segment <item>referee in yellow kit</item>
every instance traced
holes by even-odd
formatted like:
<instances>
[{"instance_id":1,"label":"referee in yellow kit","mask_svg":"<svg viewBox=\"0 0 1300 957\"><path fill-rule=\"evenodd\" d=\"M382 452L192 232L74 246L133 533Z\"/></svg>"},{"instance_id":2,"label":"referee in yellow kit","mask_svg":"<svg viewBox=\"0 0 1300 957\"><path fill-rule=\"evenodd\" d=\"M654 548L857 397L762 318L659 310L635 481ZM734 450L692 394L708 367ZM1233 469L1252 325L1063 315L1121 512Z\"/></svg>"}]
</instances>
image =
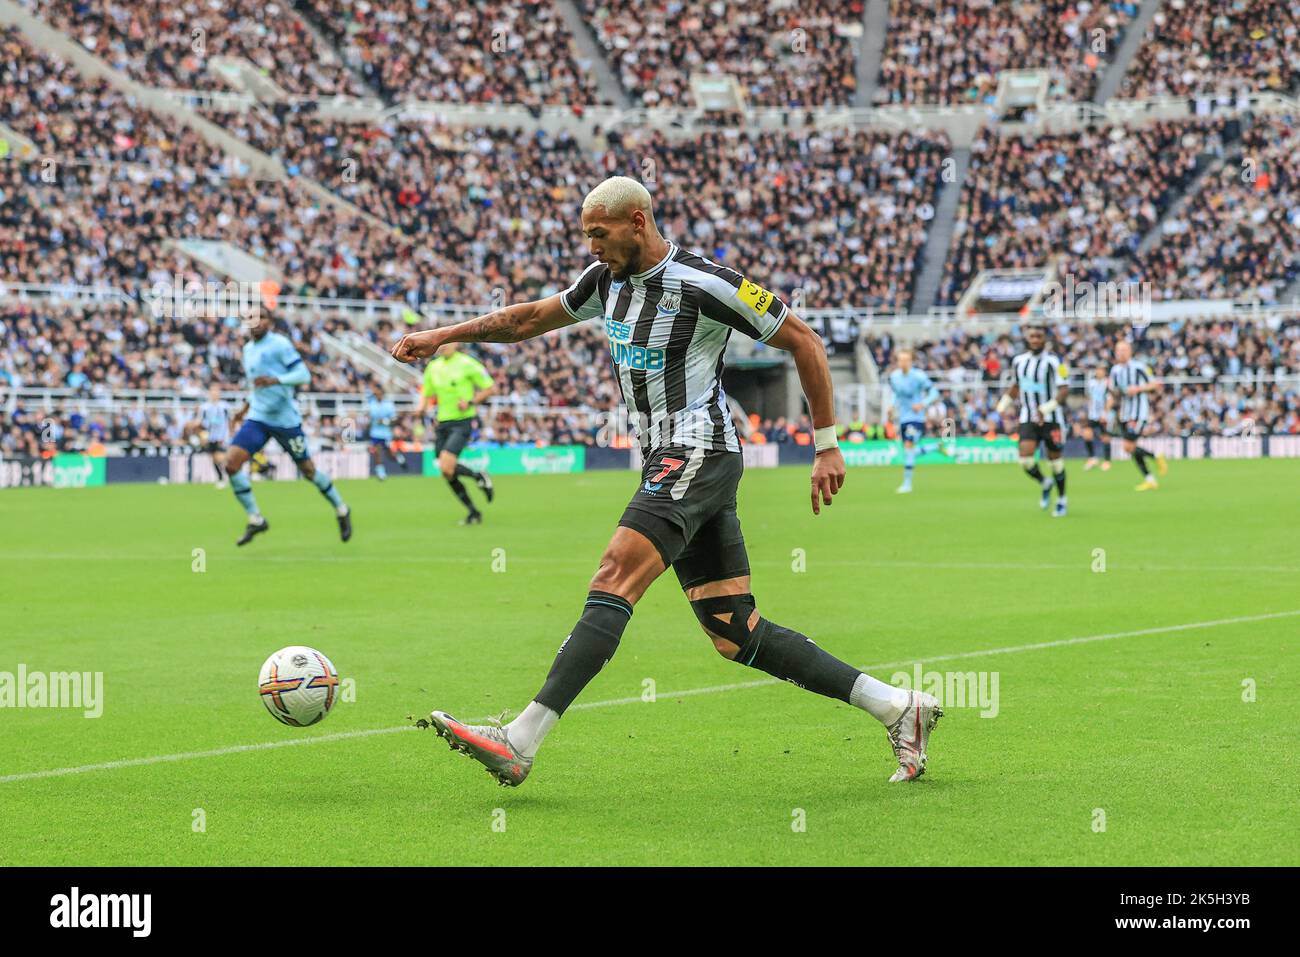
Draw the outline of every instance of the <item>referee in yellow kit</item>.
<instances>
[{"instance_id":1,"label":"referee in yellow kit","mask_svg":"<svg viewBox=\"0 0 1300 957\"><path fill-rule=\"evenodd\" d=\"M490 477L459 463L458 458L471 437L477 406L495 391L494 382L485 367L476 359L461 351L458 342L443 345L425 369L419 409L421 417L432 403L437 405L437 424L435 434L435 446L440 472L456 496L469 511L460 524L466 525L481 524L482 517L461 480L462 476L470 477L491 503L495 494Z\"/></svg>"}]
</instances>

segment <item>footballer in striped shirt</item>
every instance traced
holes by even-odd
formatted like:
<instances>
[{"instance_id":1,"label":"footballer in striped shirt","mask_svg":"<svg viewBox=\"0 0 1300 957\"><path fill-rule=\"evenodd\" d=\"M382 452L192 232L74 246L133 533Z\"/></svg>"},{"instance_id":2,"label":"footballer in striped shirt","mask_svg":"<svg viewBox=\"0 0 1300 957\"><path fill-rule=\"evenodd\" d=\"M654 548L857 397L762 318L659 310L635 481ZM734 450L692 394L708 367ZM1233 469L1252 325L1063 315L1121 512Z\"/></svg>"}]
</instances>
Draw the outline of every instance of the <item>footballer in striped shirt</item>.
<instances>
[{"instance_id":1,"label":"footballer in striped shirt","mask_svg":"<svg viewBox=\"0 0 1300 957\"><path fill-rule=\"evenodd\" d=\"M1115 412L1124 449L1133 459L1143 477L1137 487L1137 491L1149 491L1158 488L1158 482L1147 463L1153 460L1160 475L1168 474L1168 465L1164 454L1153 454L1139 444L1146 430L1151 414L1150 395L1160 390L1160 385L1152 376L1148 366L1133 357L1132 343L1122 339L1115 347L1115 362L1109 373L1110 393L1109 407Z\"/></svg>"},{"instance_id":2,"label":"footballer in striped shirt","mask_svg":"<svg viewBox=\"0 0 1300 957\"><path fill-rule=\"evenodd\" d=\"M599 563L579 619L561 645L543 687L509 725L468 725L439 710L427 722L455 749L474 757L503 785L518 786L528 775L544 737L616 651L636 604L649 586L671 566L699 624L721 656L865 711L884 725L897 765L890 781L911 781L924 772L929 735L942 712L935 696L886 684L837 659L805 635L762 617L752 593L750 565L737 512L737 488L743 469L742 454L722 383L723 359L729 337L735 332L791 353L816 428L810 490L813 515L830 504L845 479L845 464L835 436L831 374L821 339L774 294L738 272L665 240L654 221L651 194L637 181L619 175L600 183L583 202L581 222L594 261L567 290L542 300L509 306L468 322L405 336L392 351L397 360L412 361L451 341L518 341L582 321L600 322L640 446L643 465L640 479Z\"/></svg>"},{"instance_id":3,"label":"footballer in striped shirt","mask_svg":"<svg viewBox=\"0 0 1300 957\"><path fill-rule=\"evenodd\" d=\"M1064 517L1067 513L1066 480L1063 450L1066 421L1064 412L1069 390L1067 366L1058 355L1047 349L1047 331L1041 324L1026 327L1025 338L1027 350L1015 356L1012 362L1014 381L997 405L998 413L1005 416L1018 401L1019 407L1018 433L1020 462L1024 471L1040 488L1040 507L1045 510L1049 507L1053 483L1057 491L1057 502L1052 517ZM1044 448L1053 476L1046 477L1034 456L1040 446Z\"/></svg>"}]
</instances>

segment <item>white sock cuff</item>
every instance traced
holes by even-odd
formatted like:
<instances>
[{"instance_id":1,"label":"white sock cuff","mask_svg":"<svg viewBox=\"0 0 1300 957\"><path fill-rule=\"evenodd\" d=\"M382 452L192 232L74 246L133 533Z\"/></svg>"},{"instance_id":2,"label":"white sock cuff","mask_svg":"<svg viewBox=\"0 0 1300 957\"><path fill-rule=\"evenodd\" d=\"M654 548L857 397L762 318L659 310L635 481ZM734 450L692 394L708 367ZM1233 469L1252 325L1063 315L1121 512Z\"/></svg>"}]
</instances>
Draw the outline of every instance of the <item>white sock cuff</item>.
<instances>
[{"instance_id":1,"label":"white sock cuff","mask_svg":"<svg viewBox=\"0 0 1300 957\"><path fill-rule=\"evenodd\" d=\"M886 684L864 673L859 675L850 693L849 704L866 711L886 725L893 724L906 709L909 693L907 689Z\"/></svg>"},{"instance_id":2,"label":"white sock cuff","mask_svg":"<svg viewBox=\"0 0 1300 957\"><path fill-rule=\"evenodd\" d=\"M559 720L559 714L553 710L532 700L519 716L506 726L507 737L513 747L522 755L529 758L534 757L545 737Z\"/></svg>"},{"instance_id":3,"label":"white sock cuff","mask_svg":"<svg viewBox=\"0 0 1300 957\"><path fill-rule=\"evenodd\" d=\"M1065 462L1063 458L1061 459L1051 460L1051 466L1053 473L1059 475L1064 473L1065 469Z\"/></svg>"}]
</instances>

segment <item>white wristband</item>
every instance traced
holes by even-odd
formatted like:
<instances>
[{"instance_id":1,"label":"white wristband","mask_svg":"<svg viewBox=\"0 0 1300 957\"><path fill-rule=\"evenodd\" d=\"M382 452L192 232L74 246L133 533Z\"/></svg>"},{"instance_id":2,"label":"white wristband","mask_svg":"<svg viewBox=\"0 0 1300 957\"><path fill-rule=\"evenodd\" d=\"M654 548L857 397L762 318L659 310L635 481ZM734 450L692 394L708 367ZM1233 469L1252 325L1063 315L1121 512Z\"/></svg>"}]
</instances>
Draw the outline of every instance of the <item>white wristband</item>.
<instances>
[{"instance_id":1,"label":"white wristband","mask_svg":"<svg viewBox=\"0 0 1300 957\"><path fill-rule=\"evenodd\" d=\"M839 445L836 433L836 427L833 425L821 428L814 429L814 438L815 452L818 453L838 447Z\"/></svg>"}]
</instances>

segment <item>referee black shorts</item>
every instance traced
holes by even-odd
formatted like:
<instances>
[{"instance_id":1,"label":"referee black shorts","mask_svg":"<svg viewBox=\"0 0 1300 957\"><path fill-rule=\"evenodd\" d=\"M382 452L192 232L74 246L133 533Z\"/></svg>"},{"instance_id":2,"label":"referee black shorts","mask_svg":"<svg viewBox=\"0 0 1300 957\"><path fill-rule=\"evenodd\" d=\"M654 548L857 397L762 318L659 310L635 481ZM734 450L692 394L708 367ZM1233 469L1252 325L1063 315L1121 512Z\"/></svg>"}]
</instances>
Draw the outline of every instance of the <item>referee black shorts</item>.
<instances>
[{"instance_id":1,"label":"referee black shorts","mask_svg":"<svg viewBox=\"0 0 1300 957\"><path fill-rule=\"evenodd\" d=\"M750 567L736 508L736 492L743 470L743 456L737 452L720 452L680 446L664 446L647 453L637 489L619 521L619 525L642 533L654 544L666 566L672 566L683 589L710 582L750 575Z\"/></svg>"},{"instance_id":2,"label":"referee black shorts","mask_svg":"<svg viewBox=\"0 0 1300 957\"><path fill-rule=\"evenodd\" d=\"M459 456L472 437L474 418L464 419L438 423L435 432L435 449L437 454L448 452L455 456Z\"/></svg>"}]
</instances>

